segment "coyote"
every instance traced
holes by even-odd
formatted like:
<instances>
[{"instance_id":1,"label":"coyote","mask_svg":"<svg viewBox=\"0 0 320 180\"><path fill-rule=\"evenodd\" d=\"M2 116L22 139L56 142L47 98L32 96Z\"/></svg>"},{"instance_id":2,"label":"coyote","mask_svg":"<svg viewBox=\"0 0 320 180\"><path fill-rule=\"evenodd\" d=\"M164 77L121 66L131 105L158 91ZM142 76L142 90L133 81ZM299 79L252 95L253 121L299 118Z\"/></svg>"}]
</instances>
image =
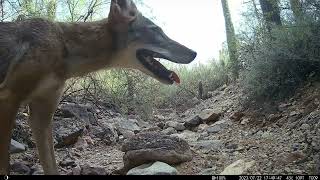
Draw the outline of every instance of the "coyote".
<instances>
[{"instance_id":1,"label":"coyote","mask_svg":"<svg viewBox=\"0 0 320 180\"><path fill-rule=\"evenodd\" d=\"M25 102L29 105L30 117L29 121L38 151L39 158L45 174L59 174L55 159L52 132L52 118L60 99L66 80L70 78L82 76L101 69L110 68L127 68L139 70L165 84L181 83L176 73L167 69L154 58L162 58L176 63L187 64L193 61L198 54L166 36L162 29L141 14L131 0L112 0L108 18L99 21L76 23L52 22L40 18L30 19L14 22L0 22L0 152L0 174L9 174L9 144L16 114L20 105Z\"/></svg>"}]
</instances>

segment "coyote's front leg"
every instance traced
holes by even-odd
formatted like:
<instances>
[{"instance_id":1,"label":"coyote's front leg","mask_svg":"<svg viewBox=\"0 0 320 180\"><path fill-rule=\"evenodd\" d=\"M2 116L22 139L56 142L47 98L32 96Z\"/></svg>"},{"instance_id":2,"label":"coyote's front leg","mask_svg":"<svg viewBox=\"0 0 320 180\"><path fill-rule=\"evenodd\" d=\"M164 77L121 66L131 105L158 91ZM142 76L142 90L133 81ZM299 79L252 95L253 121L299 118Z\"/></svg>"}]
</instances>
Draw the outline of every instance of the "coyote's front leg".
<instances>
[{"instance_id":1,"label":"coyote's front leg","mask_svg":"<svg viewBox=\"0 0 320 180\"><path fill-rule=\"evenodd\" d=\"M62 88L48 92L43 95L45 96L40 96L33 99L29 105L30 109L30 124L35 141L37 146L40 162L46 175L51 175L58 174L58 171L55 158L54 151L52 131L52 118L60 99Z\"/></svg>"},{"instance_id":2,"label":"coyote's front leg","mask_svg":"<svg viewBox=\"0 0 320 180\"><path fill-rule=\"evenodd\" d=\"M11 132L14 125L14 122L19 105L18 101L14 100L12 99L14 98L6 98L8 99L4 99L0 100L0 174L9 174L9 159L10 161L9 154L9 148L11 137Z\"/></svg>"}]
</instances>

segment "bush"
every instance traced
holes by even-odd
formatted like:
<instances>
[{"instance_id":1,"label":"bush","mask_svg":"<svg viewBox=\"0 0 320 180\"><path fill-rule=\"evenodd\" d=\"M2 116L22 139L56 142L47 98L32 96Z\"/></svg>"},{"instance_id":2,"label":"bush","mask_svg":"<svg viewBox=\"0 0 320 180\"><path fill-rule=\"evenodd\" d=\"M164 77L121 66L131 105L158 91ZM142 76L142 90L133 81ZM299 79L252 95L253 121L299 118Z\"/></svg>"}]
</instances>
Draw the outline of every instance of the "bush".
<instances>
[{"instance_id":1,"label":"bush","mask_svg":"<svg viewBox=\"0 0 320 180\"><path fill-rule=\"evenodd\" d=\"M254 35L251 41L246 41L242 45L241 52L241 60L243 64L242 79L243 84L249 96L249 99L277 100L287 97L292 94L297 87L307 80L310 74L312 73L319 77L320 63L320 37L319 24L316 24L305 21L306 22L293 25L289 25L274 29L270 34L266 32L257 31Z\"/></svg>"}]
</instances>

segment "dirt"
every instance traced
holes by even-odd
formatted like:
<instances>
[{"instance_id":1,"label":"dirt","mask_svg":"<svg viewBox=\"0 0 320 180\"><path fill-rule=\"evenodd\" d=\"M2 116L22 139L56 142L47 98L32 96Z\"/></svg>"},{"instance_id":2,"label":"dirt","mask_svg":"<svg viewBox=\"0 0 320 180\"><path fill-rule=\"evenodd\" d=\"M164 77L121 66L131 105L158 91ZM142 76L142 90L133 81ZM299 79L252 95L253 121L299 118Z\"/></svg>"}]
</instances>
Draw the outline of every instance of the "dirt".
<instances>
[{"instance_id":1,"label":"dirt","mask_svg":"<svg viewBox=\"0 0 320 180\"><path fill-rule=\"evenodd\" d=\"M179 173L183 175L192 175L197 174L205 169L212 168L215 174L221 173L227 166L240 159L246 159L255 161L254 165L246 171L246 174L314 174L319 173L315 168L319 166L316 158L319 154L318 143L320 120L314 115L320 115L319 96L320 98L320 84L312 84L300 89L292 98L286 101L275 104L272 108L277 110L270 111L266 109L256 109L256 110L245 108L243 104L243 93L238 84L225 87L213 92L214 96L212 98L202 101L197 105L183 113L171 113L170 117L167 115L159 114L160 110L156 111L155 117L164 116L164 121L173 119L179 122L182 122L189 117L199 114L203 109L212 109L223 114L219 119L228 122L227 126L222 128L216 133L209 134L204 130L198 130L197 133L201 134L200 139L195 140L219 140L223 142L223 147L217 150L205 149L197 148L192 146L193 160L179 165L175 165ZM89 145L81 150L72 147L56 150L57 161L58 163L70 156L74 159L76 165L91 164L89 165L105 168L109 174L123 166L122 157L124 153L120 151L121 147L121 142L111 146L95 141L93 145ZM40 163L35 153L35 149L30 148L24 153L12 155L11 162L26 162L32 165ZM63 167L59 166L60 174L67 174L71 172L72 167ZM237 118L230 118L239 112L243 113L243 117ZM314 117L315 117L311 123L308 122Z\"/></svg>"}]
</instances>

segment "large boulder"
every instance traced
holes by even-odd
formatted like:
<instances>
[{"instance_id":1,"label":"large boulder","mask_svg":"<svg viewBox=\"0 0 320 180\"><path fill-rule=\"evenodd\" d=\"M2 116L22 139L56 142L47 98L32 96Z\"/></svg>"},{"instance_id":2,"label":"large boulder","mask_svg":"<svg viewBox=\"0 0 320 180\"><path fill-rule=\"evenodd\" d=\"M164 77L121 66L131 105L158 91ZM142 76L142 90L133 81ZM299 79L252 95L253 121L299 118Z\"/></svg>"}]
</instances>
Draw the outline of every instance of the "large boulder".
<instances>
[{"instance_id":1,"label":"large boulder","mask_svg":"<svg viewBox=\"0 0 320 180\"><path fill-rule=\"evenodd\" d=\"M193 160L192 159L192 153L188 144L186 141L176 137L165 135L161 133L141 133L129 139L122 145L122 151L126 153L123 158L124 162L124 167L122 170L123 173L127 172L130 169L137 166L148 163L158 161L164 162L168 164L177 164Z\"/></svg>"}]
</instances>

